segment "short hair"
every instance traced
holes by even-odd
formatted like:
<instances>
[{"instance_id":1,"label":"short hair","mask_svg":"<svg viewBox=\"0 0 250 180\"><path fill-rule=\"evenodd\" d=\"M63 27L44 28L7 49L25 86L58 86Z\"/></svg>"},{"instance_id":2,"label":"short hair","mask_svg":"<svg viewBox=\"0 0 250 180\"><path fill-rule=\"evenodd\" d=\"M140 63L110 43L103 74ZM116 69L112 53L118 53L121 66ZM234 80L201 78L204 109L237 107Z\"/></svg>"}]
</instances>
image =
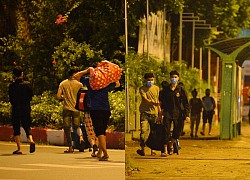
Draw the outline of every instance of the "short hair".
<instances>
[{"instance_id":1,"label":"short hair","mask_svg":"<svg viewBox=\"0 0 250 180\"><path fill-rule=\"evenodd\" d=\"M183 82L179 82L178 85L184 86Z\"/></svg>"},{"instance_id":2,"label":"short hair","mask_svg":"<svg viewBox=\"0 0 250 180\"><path fill-rule=\"evenodd\" d=\"M145 73L144 75L144 79L153 78L154 78L154 77L153 73Z\"/></svg>"},{"instance_id":3,"label":"short hair","mask_svg":"<svg viewBox=\"0 0 250 180\"><path fill-rule=\"evenodd\" d=\"M161 84L162 88L165 88L170 84L166 81L162 81Z\"/></svg>"},{"instance_id":4,"label":"short hair","mask_svg":"<svg viewBox=\"0 0 250 180\"><path fill-rule=\"evenodd\" d=\"M197 96L198 93L196 89L195 89L191 91L192 95Z\"/></svg>"},{"instance_id":5,"label":"short hair","mask_svg":"<svg viewBox=\"0 0 250 180\"><path fill-rule=\"evenodd\" d=\"M178 75L179 78L179 73L175 70L174 70L170 72L170 76L174 75Z\"/></svg>"},{"instance_id":6,"label":"short hair","mask_svg":"<svg viewBox=\"0 0 250 180\"><path fill-rule=\"evenodd\" d=\"M76 66L72 66L69 71L68 74L69 76L73 76L73 74L79 72L79 68Z\"/></svg>"},{"instance_id":7,"label":"short hair","mask_svg":"<svg viewBox=\"0 0 250 180\"><path fill-rule=\"evenodd\" d=\"M23 71L21 66L18 66L13 69L13 73L15 77L21 77Z\"/></svg>"}]
</instances>

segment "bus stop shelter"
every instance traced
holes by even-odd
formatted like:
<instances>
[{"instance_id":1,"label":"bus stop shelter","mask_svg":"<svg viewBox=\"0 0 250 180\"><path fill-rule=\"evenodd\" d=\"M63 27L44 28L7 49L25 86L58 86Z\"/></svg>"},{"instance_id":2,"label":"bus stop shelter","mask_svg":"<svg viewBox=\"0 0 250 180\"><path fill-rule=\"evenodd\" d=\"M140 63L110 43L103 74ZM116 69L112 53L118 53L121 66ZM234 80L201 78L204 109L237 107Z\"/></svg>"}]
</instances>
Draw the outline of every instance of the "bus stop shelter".
<instances>
[{"instance_id":1,"label":"bus stop shelter","mask_svg":"<svg viewBox=\"0 0 250 180\"><path fill-rule=\"evenodd\" d=\"M245 37L243 38L237 38L224 40L214 43L205 45L210 49L220 56L222 64L221 93L221 97L220 120L220 139L232 139L236 137L240 132L242 115L241 117L241 98L242 84L241 67L244 61L250 59L250 37Z\"/></svg>"}]
</instances>

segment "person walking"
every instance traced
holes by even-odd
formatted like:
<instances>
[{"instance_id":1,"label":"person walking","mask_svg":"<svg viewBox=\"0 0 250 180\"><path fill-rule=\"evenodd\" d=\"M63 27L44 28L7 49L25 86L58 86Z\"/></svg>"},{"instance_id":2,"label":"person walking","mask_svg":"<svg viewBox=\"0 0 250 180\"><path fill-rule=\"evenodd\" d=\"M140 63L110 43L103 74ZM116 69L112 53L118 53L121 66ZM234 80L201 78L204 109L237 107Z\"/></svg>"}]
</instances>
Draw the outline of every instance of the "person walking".
<instances>
[{"instance_id":1,"label":"person walking","mask_svg":"<svg viewBox=\"0 0 250 180\"><path fill-rule=\"evenodd\" d=\"M139 90L142 100L139 108L140 114L140 147L142 148L137 150L137 154L142 155L140 156L145 156L145 144L147 140L150 130L150 126L157 121L157 118L160 112L159 97L159 87L155 85L154 84L154 75L151 73L145 73L144 78L144 84L141 88L140 86ZM152 149L151 151L151 155L156 155L156 154Z\"/></svg>"},{"instance_id":2,"label":"person walking","mask_svg":"<svg viewBox=\"0 0 250 180\"><path fill-rule=\"evenodd\" d=\"M210 89L206 89L205 94L205 95L202 99L204 105L203 114L203 127L201 132L199 133L204 136L205 134L205 128L207 122L209 125L209 130L208 135L211 135L212 123L212 121L216 106L214 98L210 96Z\"/></svg>"},{"instance_id":3,"label":"person walking","mask_svg":"<svg viewBox=\"0 0 250 180\"><path fill-rule=\"evenodd\" d=\"M189 102L190 108L190 116L191 122L190 126L191 132L190 134L191 138L195 136L193 135L194 129L194 124L195 126L195 135L196 139L198 137L197 133L199 128L200 123L200 119L203 106L203 103L201 99L196 97L198 93L196 89L195 89L191 92L193 97L194 98L191 98Z\"/></svg>"},{"instance_id":4,"label":"person walking","mask_svg":"<svg viewBox=\"0 0 250 180\"><path fill-rule=\"evenodd\" d=\"M73 131L77 133L79 137L80 141L80 146L79 151L82 152L84 151L84 140L82 132L80 126L80 111L76 110L75 108L77 93L79 89L83 87L82 83L81 83L77 80L73 78L73 75L79 71L78 67L72 66L68 72L69 78L62 81L59 85L57 96L58 99L63 99L64 104L63 105L63 126L67 142L67 144L69 148L63 152L66 153L73 153L74 149L72 145L71 127L72 125L70 124L73 124Z\"/></svg>"},{"instance_id":5,"label":"person walking","mask_svg":"<svg viewBox=\"0 0 250 180\"><path fill-rule=\"evenodd\" d=\"M108 161L109 157L107 150L106 143L106 131L110 116L111 116L110 106L108 96L108 92L120 86L120 85L119 81L111 83L107 86L101 89L97 90L93 90L90 85L90 78L86 77L83 76L90 73L90 68L88 68L75 74L74 77L76 79L80 79L81 83L86 85L87 87L90 100L90 107L91 105L90 113L90 117L91 117L94 128L95 133L98 138L99 145L99 149L97 155L99 159L99 161Z\"/></svg>"},{"instance_id":6,"label":"person walking","mask_svg":"<svg viewBox=\"0 0 250 180\"><path fill-rule=\"evenodd\" d=\"M36 152L35 151L35 145L32 134L31 133L31 115L30 117L31 110L30 101L32 100L33 94L33 90L31 85L30 82L24 80L24 73L21 67L19 66L18 66L14 68L13 73L15 80L15 82L11 83L9 87L9 99L12 106L12 123L14 132L14 136L17 146L17 150L12 153L15 154L22 154L21 148L20 131L20 126L22 125L30 144L30 153Z\"/></svg>"},{"instance_id":7,"label":"person walking","mask_svg":"<svg viewBox=\"0 0 250 180\"><path fill-rule=\"evenodd\" d=\"M183 112L185 113L186 121L188 122L190 121L189 114L189 105L187 97L185 91L182 87L178 86L179 77L179 73L175 70L170 72L170 79L171 83L170 84L163 93L163 95L161 101L161 110L163 117L163 122L165 129L164 153L162 153L162 156L166 156L167 154L172 155L174 152L173 146L175 141L178 139L180 135L183 118ZM171 131L171 125L173 122L173 131L171 136L171 134L170 129Z\"/></svg>"}]
</instances>

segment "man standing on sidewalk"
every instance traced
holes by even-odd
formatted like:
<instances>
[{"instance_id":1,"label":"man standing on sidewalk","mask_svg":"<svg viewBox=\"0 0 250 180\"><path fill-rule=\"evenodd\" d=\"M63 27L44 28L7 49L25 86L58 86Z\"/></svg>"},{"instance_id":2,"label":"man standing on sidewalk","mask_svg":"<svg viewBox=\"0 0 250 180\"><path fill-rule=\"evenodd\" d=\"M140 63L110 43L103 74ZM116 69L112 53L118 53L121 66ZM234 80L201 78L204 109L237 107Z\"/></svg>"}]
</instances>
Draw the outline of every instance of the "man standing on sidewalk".
<instances>
[{"instance_id":1,"label":"man standing on sidewalk","mask_svg":"<svg viewBox=\"0 0 250 180\"><path fill-rule=\"evenodd\" d=\"M142 156L145 156L145 144L147 140L148 137L151 124L156 122L158 115L160 111L159 98L159 87L155 85L154 84L154 75L151 73L146 73L144 76L145 83L139 90L142 100L139 108L140 112L140 123L141 127L140 138L140 147L142 148L137 150L137 153ZM154 151L152 149L151 151L151 155L156 155Z\"/></svg>"},{"instance_id":2,"label":"man standing on sidewalk","mask_svg":"<svg viewBox=\"0 0 250 180\"><path fill-rule=\"evenodd\" d=\"M25 131L27 137L30 143L30 153L36 152L35 151L35 145L31 132L31 118L30 113L31 111L30 102L32 99L33 95L33 91L30 82L26 81L23 80L24 74L22 68L19 66L14 68L13 72L15 80L16 81L9 85L9 99L12 106L12 122L14 133L15 140L17 145L17 150L12 153L15 154L22 154L21 148L20 135L20 125L21 127L21 124Z\"/></svg>"},{"instance_id":3,"label":"man standing on sidewalk","mask_svg":"<svg viewBox=\"0 0 250 180\"><path fill-rule=\"evenodd\" d=\"M207 121L209 124L209 130L208 135L211 135L212 123L212 121L216 106L214 98L210 96L210 89L206 89L205 94L207 95L202 98L202 100L204 105L203 116L203 128L201 132L199 133L204 136L205 134L205 128Z\"/></svg>"}]
</instances>

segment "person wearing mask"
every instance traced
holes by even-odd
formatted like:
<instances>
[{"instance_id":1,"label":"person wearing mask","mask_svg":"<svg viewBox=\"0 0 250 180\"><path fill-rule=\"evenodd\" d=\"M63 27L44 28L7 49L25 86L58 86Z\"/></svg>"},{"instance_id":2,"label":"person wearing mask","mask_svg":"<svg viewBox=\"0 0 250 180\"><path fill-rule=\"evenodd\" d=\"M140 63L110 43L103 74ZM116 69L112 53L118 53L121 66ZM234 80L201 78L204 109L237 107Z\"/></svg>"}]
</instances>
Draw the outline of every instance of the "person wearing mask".
<instances>
[{"instance_id":1,"label":"person wearing mask","mask_svg":"<svg viewBox=\"0 0 250 180\"><path fill-rule=\"evenodd\" d=\"M163 123L165 128L165 132L164 153L162 153L162 156L166 156L167 154L171 155L175 152L173 146L176 140L179 139L183 117L183 112L185 112L186 121L188 122L190 121L189 114L189 106L187 97L185 91L182 87L178 86L179 77L179 73L175 70L170 72L170 84L163 93L163 95L161 101L161 110L163 117ZM170 131L172 122L173 124L173 130L172 135Z\"/></svg>"},{"instance_id":2,"label":"person wearing mask","mask_svg":"<svg viewBox=\"0 0 250 180\"><path fill-rule=\"evenodd\" d=\"M31 115L30 117L31 110L30 101L32 100L33 94L32 86L31 86L30 82L24 80L24 73L21 67L19 66L18 66L14 68L13 73L15 80L15 82L11 83L9 87L9 99L12 106L12 123L14 132L14 136L17 146L17 150L12 153L15 154L22 154L21 148L20 131L20 126L22 125L30 144L30 153L36 152L35 151L35 144L33 140L33 137L31 133Z\"/></svg>"},{"instance_id":3,"label":"person wearing mask","mask_svg":"<svg viewBox=\"0 0 250 180\"><path fill-rule=\"evenodd\" d=\"M140 147L142 148L137 150L137 154L142 155L140 156L145 156L145 144L147 140L149 133L150 129L150 125L158 120L157 118L160 112L159 99L159 87L155 85L154 84L154 75L151 73L145 73L144 78L144 84L143 86L139 88L139 90L141 97L141 103L139 108L140 114ZM156 154L152 149L151 151L151 155L156 155Z\"/></svg>"}]
</instances>

